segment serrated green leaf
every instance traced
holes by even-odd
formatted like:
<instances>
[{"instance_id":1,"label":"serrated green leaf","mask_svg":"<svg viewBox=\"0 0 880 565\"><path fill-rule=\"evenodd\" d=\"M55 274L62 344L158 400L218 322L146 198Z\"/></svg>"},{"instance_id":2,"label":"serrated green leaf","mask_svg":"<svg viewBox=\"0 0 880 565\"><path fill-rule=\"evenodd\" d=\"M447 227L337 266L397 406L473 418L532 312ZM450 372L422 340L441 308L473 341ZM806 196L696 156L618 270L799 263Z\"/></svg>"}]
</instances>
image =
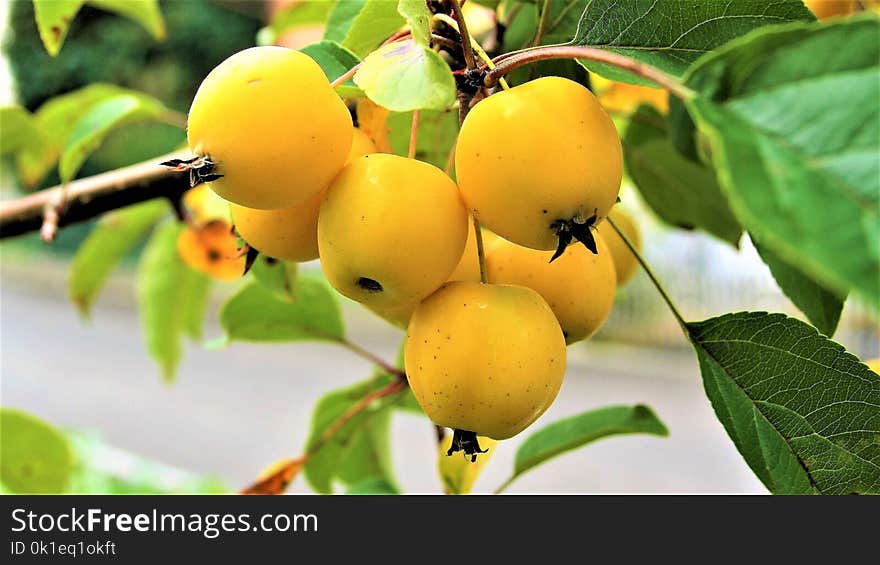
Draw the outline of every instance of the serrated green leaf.
<instances>
[{"instance_id":1,"label":"serrated green leaf","mask_svg":"<svg viewBox=\"0 0 880 565\"><path fill-rule=\"evenodd\" d=\"M22 411L3 407L0 411L0 481L9 492L24 494L59 494L67 491L75 465L75 460L72 448L67 438L59 429L45 421Z\"/></svg>"},{"instance_id":2,"label":"serrated green leaf","mask_svg":"<svg viewBox=\"0 0 880 565\"><path fill-rule=\"evenodd\" d=\"M648 434L660 436L668 436L668 430L649 407L642 405L633 406L614 406L591 410L554 422L531 434L520 446L515 456L513 475L506 481L505 486L524 473L554 457L606 437L625 434Z\"/></svg>"},{"instance_id":3,"label":"serrated green leaf","mask_svg":"<svg viewBox=\"0 0 880 565\"><path fill-rule=\"evenodd\" d=\"M364 61L354 77L354 81L372 101L392 111L403 112L420 109L431 109L442 110L451 106L455 101L456 91L455 81L448 65L439 54L421 46L410 40L388 44L370 54Z\"/></svg>"},{"instance_id":4,"label":"serrated green leaf","mask_svg":"<svg viewBox=\"0 0 880 565\"><path fill-rule=\"evenodd\" d=\"M359 62L358 57L337 43L329 40L323 40L305 47L301 51L315 60L324 71L327 77L332 81L346 73ZM363 96L363 91L350 79L336 88L337 93L343 98Z\"/></svg>"},{"instance_id":5,"label":"serrated green leaf","mask_svg":"<svg viewBox=\"0 0 880 565\"><path fill-rule=\"evenodd\" d=\"M310 340L339 341L344 339L344 330L339 305L336 297L322 277L302 272L297 278L294 294L296 299L292 304L276 298L271 290L256 282L244 286L223 305L220 314L220 323L230 340L253 341L287 341Z\"/></svg>"},{"instance_id":6,"label":"serrated green leaf","mask_svg":"<svg viewBox=\"0 0 880 565\"><path fill-rule=\"evenodd\" d=\"M432 15L428 8L427 3L423 0L398 0L397 11L404 18L411 28L413 38L416 42L424 47L429 47L430 43L430 38Z\"/></svg>"},{"instance_id":7,"label":"serrated green leaf","mask_svg":"<svg viewBox=\"0 0 880 565\"><path fill-rule=\"evenodd\" d=\"M828 287L842 294L850 288L876 311L880 309L880 152L880 20L874 17L841 19L829 24L797 24L755 32L706 57L690 71L686 82L702 94L686 102L689 112L708 141L718 179L738 220L768 249Z\"/></svg>"},{"instance_id":8,"label":"serrated green leaf","mask_svg":"<svg viewBox=\"0 0 880 565\"><path fill-rule=\"evenodd\" d=\"M169 221L159 225L153 232L141 257L137 277L137 297L141 321L149 353L159 365L165 382L172 382L183 351L182 339L183 333L192 330L191 313L185 301L189 298L188 292L193 278L201 275L188 267L181 259L177 249L177 239L183 228L176 222Z\"/></svg>"},{"instance_id":9,"label":"serrated green leaf","mask_svg":"<svg viewBox=\"0 0 880 565\"><path fill-rule=\"evenodd\" d=\"M812 21L816 19L800 0L779 0L772 2L761 0L739 0L732 2L697 0L679 0L664 2L652 0L582 0L572 4L585 4L572 44L598 47L630 57L674 75L682 75L688 66L704 54L715 49L729 41L759 27L801 20ZM616 67L587 61L579 61L588 69L612 80L641 84L650 83Z\"/></svg>"},{"instance_id":10,"label":"serrated green leaf","mask_svg":"<svg viewBox=\"0 0 880 565\"><path fill-rule=\"evenodd\" d=\"M86 159L100 146L107 134L116 128L136 120L151 119L158 119L166 109L158 100L149 100L144 97L121 94L107 99L92 107L76 124L61 154L59 172L62 182L67 182L73 179Z\"/></svg>"},{"instance_id":11,"label":"serrated green leaf","mask_svg":"<svg viewBox=\"0 0 880 565\"><path fill-rule=\"evenodd\" d=\"M380 477L390 484L394 485L388 445L389 408L394 399L392 395L383 399L352 417L307 460L304 471L307 481L318 493L332 493L337 480L353 484L372 477ZM327 429L366 395L381 389L385 385L382 379L371 379L329 393L320 399L313 410L311 427L306 449L310 449L318 442Z\"/></svg>"},{"instance_id":12,"label":"serrated green leaf","mask_svg":"<svg viewBox=\"0 0 880 565\"><path fill-rule=\"evenodd\" d=\"M292 303L296 301L296 282L298 267L297 263L273 259L260 255L252 266L250 272L257 281L273 293L276 298L285 302Z\"/></svg>"},{"instance_id":13,"label":"serrated green leaf","mask_svg":"<svg viewBox=\"0 0 880 565\"><path fill-rule=\"evenodd\" d=\"M53 57L58 54L66 36L71 23L83 4L85 0L33 0L35 18L41 39L48 53Z\"/></svg>"},{"instance_id":14,"label":"serrated green leaf","mask_svg":"<svg viewBox=\"0 0 880 565\"><path fill-rule=\"evenodd\" d=\"M152 200L105 215L89 235L80 245L71 263L68 281L68 295L83 315L88 316L93 303L109 275L117 264L143 239L147 233L169 210L167 202L160 200Z\"/></svg>"},{"instance_id":15,"label":"serrated green leaf","mask_svg":"<svg viewBox=\"0 0 880 565\"><path fill-rule=\"evenodd\" d=\"M129 19L139 24L150 33L153 38L161 40L166 38L166 26L160 9L158 0L87 0L88 4L106 11L112 12Z\"/></svg>"},{"instance_id":16,"label":"serrated green leaf","mask_svg":"<svg viewBox=\"0 0 880 565\"><path fill-rule=\"evenodd\" d=\"M779 494L876 494L880 493L880 378L840 345L819 334L812 326L784 315L759 312L741 312L686 325L697 354L705 388L716 414L750 467L771 492Z\"/></svg>"},{"instance_id":17,"label":"serrated green leaf","mask_svg":"<svg viewBox=\"0 0 880 565\"><path fill-rule=\"evenodd\" d=\"M441 169L445 169L451 152L458 134L459 127L457 110L426 110L420 111L415 159L430 163ZM408 154L413 112L392 112L388 118L391 146L394 153L403 156Z\"/></svg>"},{"instance_id":18,"label":"serrated green leaf","mask_svg":"<svg viewBox=\"0 0 880 565\"><path fill-rule=\"evenodd\" d=\"M642 105L632 116L624 137L625 164L629 175L645 201L660 218L671 225L687 229L701 229L737 247L742 234L742 228L730 210L725 196L718 185L713 171L684 157L677 152L666 133L664 118L653 106Z\"/></svg>"},{"instance_id":19,"label":"serrated green leaf","mask_svg":"<svg viewBox=\"0 0 880 565\"><path fill-rule=\"evenodd\" d=\"M350 50L358 56L362 58L374 50L377 46L406 23L404 19L397 11L397 3L392 0L345 0L335 4L327 20L324 38L338 43Z\"/></svg>"},{"instance_id":20,"label":"serrated green leaf","mask_svg":"<svg viewBox=\"0 0 880 565\"><path fill-rule=\"evenodd\" d=\"M758 242L754 242L756 248L782 291L819 331L828 337L832 337L836 330L846 296L840 296L817 283L795 266L784 261L771 251L761 246Z\"/></svg>"}]
</instances>

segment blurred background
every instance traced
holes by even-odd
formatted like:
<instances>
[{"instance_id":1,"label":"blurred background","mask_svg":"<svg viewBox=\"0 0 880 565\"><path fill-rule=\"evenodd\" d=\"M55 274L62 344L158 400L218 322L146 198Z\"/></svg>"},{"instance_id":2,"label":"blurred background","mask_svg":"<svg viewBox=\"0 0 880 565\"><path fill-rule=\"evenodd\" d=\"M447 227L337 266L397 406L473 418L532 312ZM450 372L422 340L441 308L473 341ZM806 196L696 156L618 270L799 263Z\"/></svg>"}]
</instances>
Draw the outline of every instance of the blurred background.
<instances>
[{"instance_id":1,"label":"blurred background","mask_svg":"<svg viewBox=\"0 0 880 565\"><path fill-rule=\"evenodd\" d=\"M71 256L93 224L82 224L63 229L52 246L41 243L36 233L0 243L0 400L3 406L22 409L71 432L80 464L74 490L93 492L193 491L210 492L241 489L274 461L299 454L307 438L312 407L324 393L367 377L372 368L363 360L324 344L258 345L236 343L218 352L190 344L174 385L164 385L143 344L134 297L135 253L115 272L88 320L83 320L67 299L66 272ZM537 425L604 405L646 403L669 426L671 437L628 436L609 439L558 458L513 484L510 493L765 493L715 417L703 391L695 355L643 272L618 295L613 315L596 339L571 347L567 378L558 399ZM39 41L30 0L0 3L3 51L0 67L0 105L20 104L32 111L49 98L100 80L150 93L175 110L185 113L198 83L220 60L266 36L269 15L290 2L244 2L232 0L190 0L161 2L169 34L159 43L134 22L87 6L76 17L60 55L51 59ZM802 317L780 291L746 237L738 250L700 233L663 228L627 186L621 198L642 229L645 253L688 319L701 319L733 310L778 311ZM393 422L393 458L401 489L413 493L440 493L433 426L425 419L396 412ZM143 124L120 129L88 160L79 176L86 176L163 154L185 142L182 130L164 124ZM352 303L344 304L350 339L392 360L404 334ZM858 303L848 301L835 339L863 359L878 356L878 329ZM519 437L501 444L476 484L476 492L490 492L509 475ZM20 186L8 161L0 172L0 196L5 201L30 190ZM215 313L235 284L220 285L212 298L206 340L219 336ZM300 46L320 38L320 30L300 29L289 41ZM42 188L59 182L54 173L41 182ZM309 491L300 477L290 491Z\"/></svg>"}]
</instances>

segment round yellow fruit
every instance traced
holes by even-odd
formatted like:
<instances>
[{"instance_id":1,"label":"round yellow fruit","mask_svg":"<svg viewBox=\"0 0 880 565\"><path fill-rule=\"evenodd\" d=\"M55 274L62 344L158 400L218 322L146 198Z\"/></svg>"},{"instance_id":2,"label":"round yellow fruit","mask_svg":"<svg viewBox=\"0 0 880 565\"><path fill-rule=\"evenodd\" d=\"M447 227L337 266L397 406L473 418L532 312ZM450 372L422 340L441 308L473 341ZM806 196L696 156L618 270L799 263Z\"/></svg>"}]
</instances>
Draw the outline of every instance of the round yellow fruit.
<instances>
[{"instance_id":1,"label":"round yellow fruit","mask_svg":"<svg viewBox=\"0 0 880 565\"><path fill-rule=\"evenodd\" d=\"M233 235L231 226L227 222L220 220L212 220L202 225L196 226L187 226L178 236L177 247L180 257L192 268L215 279L227 281L237 280L243 276L246 260L245 256L239 256L237 238Z\"/></svg>"},{"instance_id":2,"label":"round yellow fruit","mask_svg":"<svg viewBox=\"0 0 880 565\"><path fill-rule=\"evenodd\" d=\"M603 222L597 229L606 243L612 257L617 277L617 286L622 286L633 278L638 269L639 265L635 256L623 240L609 223ZM622 210L615 208L609 215L637 249L641 250L642 243L640 231L631 216Z\"/></svg>"},{"instance_id":3,"label":"round yellow fruit","mask_svg":"<svg viewBox=\"0 0 880 565\"><path fill-rule=\"evenodd\" d=\"M462 126L456 147L455 162L458 184L467 207L483 225L505 239L530 248L548 250L557 248L559 226L585 222L595 215L595 224L604 218L616 201L622 177L622 148L615 126L591 92L578 83L559 77L544 77L495 94L477 104L469 113Z\"/></svg>"},{"instance_id":4,"label":"round yellow fruit","mask_svg":"<svg viewBox=\"0 0 880 565\"><path fill-rule=\"evenodd\" d=\"M467 214L453 181L439 169L427 163L388 154L375 154L361 157L351 162L330 185L320 209L318 223L318 242L321 262L327 279L342 294L369 307L384 310L414 304L429 295L448 279L461 257L467 235Z\"/></svg>"},{"instance_id":5,"label":"round yellow fruit","mask_svg":"<svg viewBox=\"0 0 880 565\"><path fill-rule=\"evenodd\" d=\"M876 373L880 374L880 358L877 358L869 360L863 361L870 369Z\"/></svg>"},{"instance_id":6,"label":"round yellow fruit","mask_svg":"<svg viewBox=\"0 0 880 565\"><path fill-rule=\"evenodd\" d=\"M468 235L465 247L462 255L455 269L448 279L450 281L465 281L480 282L481 279L476 237L473 222L469 220L468 227ZM481 229L484 251L485 254L490 249L499 238L489 230Z\"/></svg>"},{"instance_id":7,"label":"round yellow fruit","mask_svg":"<svg viewBox=\"0 0 880 565\"><path fill-rule=\"evenodd\" d=\"M487 257L488 276L491 283L525 286L538 292L546 301L556 316L566 341L570 344L591 337L604 323L610 314L614 300L616 285L615 267L609 250L602 237L596 234L598 254L594 254L581 245L570 245L561 257L550 263L551 252L534 250L503 241L496 244Z\"/></svg>"},{"instance_id":8,"label":"round yellow fruit","mask_svg":"<svg viewBox=\"0 0 880 565\"><path fill-rule=\"evenodd\" d=\"M251 208L270 209L290 207L306 201L325 188L344 165L352 140L352 122L348 109L332 88L318 64L305 54L281 47L266 46L247 49L231 56L210 72L197 90L188 118L188 145L196 155L207 158L214 164L212 173L224 176L209 183L211 188L226 200Z\"/></svg>"},{"instance_id":9,"label":"round yellow fruit","mask_svg":"<svg viewBox=\"0 0 880 565\"><path fill-rule=\"evenodd\" d=\"M301 262L318 258L317 226L319 209L324 197L323 190L305 202L293 207L274 210L260 210L232 204L231 208L233 221L237 231L248 244L267 256L288 261ZM360 130L355 129L349 154L349 160L374 152L375 147L371 140Z\"/></svg>"},{"instance_id":10,"label":"round yellow fruit","mask_svg":"<svg viewBox=\"0 0 880 565\"><path fill-rule=\"evenodd\" d=\"M562 383L566 362L566 346L556 318L547 303L534 291L524 287L451 281L417 306L409 324L405 344L405 367L411 388L419 404L432 421L439 425L499 440L514 436L534 422L553 402Z\"/></svg>"}]
</instances>

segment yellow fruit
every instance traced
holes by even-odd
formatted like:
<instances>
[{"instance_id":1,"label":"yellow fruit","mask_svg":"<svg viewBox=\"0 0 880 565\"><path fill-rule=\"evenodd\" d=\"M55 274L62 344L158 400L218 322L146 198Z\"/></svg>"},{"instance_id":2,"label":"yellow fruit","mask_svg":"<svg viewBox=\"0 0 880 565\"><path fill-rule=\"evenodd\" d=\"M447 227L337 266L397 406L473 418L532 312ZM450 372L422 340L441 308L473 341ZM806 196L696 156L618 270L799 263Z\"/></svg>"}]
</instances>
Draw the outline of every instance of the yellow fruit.
<instances>
[{"instance_id":1,"label":"yellow fruit","mask_svg":"<svg viewBox=\"0 0 880 565\"><path fill-rule=\"evenodd\" d=\"M622 176L622 148L615 126L589 90L570 80L558 77L544 77L493 95L477 104L469 113L459 135L455 157L456 173L461 193L468 208L486 227L502 237L520 245L548 251L557 247L559 231L583 224L593 217L595 223L604 218L616 201Z\"/></svg>"},{"instance_id":2,"label":"yellow fruit","mask_svg":"<svg viewBox=\"0 0 880 565\"><path fill-rule=\"evenodd\" d=\"M183 202L190 215L197 224L206 223L212 220L222 220L226 222L230 221L230 207L229 203L210 190L207 185L201 184L187 191L183 197Z\"/></svg>"},{"instance_id":3,"label":"yellow fruit","mask_svg":"<svg viewBox=\"0 0 880 565\"><path fill-rule=\"evenodd\" d=\"M804 3L816 16L819 20L837 16L843 16L854 13L858 4L855 0L804 0Z\"/></svg>"},{"instance_id":4,"label":"yellow fruit","mask_svg":"<svg viewBox=\"0 0 880 565\"><path fill-rule=\"evenodd\" d=\"M279 259L297 262L309 261L318 258L317 228L318 214L324 195L323 190L305 202L293 207L275 210L260 210L232 204L231 206L233 221L237 231L247 243L265 255ZM362 132L355 129L349 156L349 160L374 152L375 147L370 139Z\"/></svg>"},{"instance_id":5,"label":"yellow fruit","mask_svg":"<svg viewBox=\"0 0 880 565\"><path fill-rule=\"evenodd\" d=\"M238 255L238 247L237 238L233 235L231 226L226 222L219 220L213 220L203 225L187 227L178 237L177 246L179 255L190 267L211 277L218 280L236 280L243 276L246 258Z\"/></svg>"},{"instance_id":6,"label":"yellow fruit","mask_svg":"<svg viewBox=\"0 0 880 565\"><path fill-rule=\"evenodd\" d=\"M485 454L472 463L467 456L454 454L450 455L448 453L452 445L453 435L447 434L439 444L438 453L438 471L444 486L444 493L449 494L469 494L472 490L474 483L494 452L498 442L490 438L478 437L478 442L481 449L487 450Z\"/></svg>"},{"instance_id":7,"label":"yellow fruit","mask_svg":"<svg viewBox=\"0 0 880 565\"><path fill-rule=\"evenodd\" d=\"M623 240L608 222L603 222L597 229L608 246L615 268L618 287L622 286L634 276L639 266L637 259ZM616 208L611 211L610 216L631 242L640 250L642 244L640 231L631 216L622 210Z\"/></svg>"},{"instance_id":8,"label":"yellow fruit","mask_svg":"<svg viewBox=\"0 0 880 565\"><path fill-rule=\"evenodd\" d=\"M668 112L668 92L664 89L607 80L591 74L591 85L601 104L608 112L624 114L631 114L642 104L652 105L664 114Z\"/></svg>"},{"instance_id":9,"label":"yellow fruit","mask_svg":"<svg viewBox=\"0 0 880 565\"><path fill-rule=\"evenodd\" d=\"M351 162L330 185L319 212L318 241L322 266L329 281L340 293L369 307L384 310L416 303L436 290L450 275L461 257L467 235L467 215L455 185L442 171L429 164L393 155L377 154L360 157Z\"/></svg>"},{"instance_id":10,"label":"yellow fruit","mask_svg":"<svg viewBox=\"0 0 880 565\"><path fill-rule=\"evenodd\" d=\"M869 360L863 361L870 369L876 373L880 374L880 358L877 358Z\"/></svg>"},{"instance_id":11,"label":"yellow fruit","mask_svg":"<svg viewBox=\"0 0 880 565\"><path fill-rule=\"evenodd\" d=\"M197 155L208 158L214 164L213 173L224 175L210 183L211 188L225 199L240 205L261 209L285 208L304 202L325 188L342 167L351 146L352 134L351 117L345 105L333 90L320 67L304 53L280 47L267 46L247 49L231 56L210 72L197 90L188 118L189 148Z\"/></svg>"},{"instance_id":12,"label":"yellow fruit","mask_svg":"<svg viewBox=\"0 0 880 565\"><path fill-rule=\"evenodd\" d=\"M357 103L356 110L358 121L358 129L364 132L374 143L378 152L387 153L393 153L390 140L390 130L387 122L390 114L389 110L376 104L367 98L360 98Z\"/></svg>"},{"instance_id":13,"label":"yellow fruit","mask_svg":"<svg viewBox=\"0 0 880 565\"><path fill-rule=\"evenodd\" d=\"M581 245L569 246L561 257L549 264L551 252L534 250L503 241L496 244L487 257L488 276L491 283L525 286L538 292L546 301L556 316L566 341L570 344L587 338L594 334L606 320L612 308L616 286L615 268L610 252L602 237L596 235L598 254L593 254Z\"/></svg>"},{"instance_id":14,"label":"yellow fruit","mask_svg":"<svg viewBox=\"0 0 880 565\"><path fill-rule=\"evenodd\" d=\"M565 343L555 316L545 301L534 291L524 287L451 281L417 306L409 325L405 345L405 369L415 398L432 421L439 425L468 433L476 442L476 434L499 440L514 436L534 422L553 402L562 383L566 361Z\"/></svg>"}]
</instances>

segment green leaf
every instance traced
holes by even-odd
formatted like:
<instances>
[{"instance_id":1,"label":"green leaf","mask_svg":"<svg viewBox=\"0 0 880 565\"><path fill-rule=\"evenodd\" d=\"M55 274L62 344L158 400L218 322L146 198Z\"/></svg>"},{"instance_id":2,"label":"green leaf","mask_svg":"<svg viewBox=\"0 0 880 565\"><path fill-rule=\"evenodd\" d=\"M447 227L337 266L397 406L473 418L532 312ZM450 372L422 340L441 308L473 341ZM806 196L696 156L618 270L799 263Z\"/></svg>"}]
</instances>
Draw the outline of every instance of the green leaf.
<instances>
[{"instance_id":1,"label":"green leaf","mask_svg":"<svg viewBox=\"0 0 880 565\"><path fill-rule=\"evenodd\" d=\"M62 182L67 182L73 179L85 160L100 146L107 134L118 127L137 120L160 118L166 108L157 100L149 100L145 97L122 94L107 99L97 104L77 122L60 157L59 171Z\"/></svg>"},{"instance_id":2,"label":"green leaf","mask_svg":"<svg viewBox=\"0 0 880 565\"><path fill-rule=\"evenodd\" d=\"M220 312L220 323L230 340L274 342L281 341L316 340L337 341L344 339L344 329L337 298L323 279L310 273L301 273L297 278L294 294L296 301L289 303L277 299L272 291L256 282L244 286L225 303Z\"/></svg>"},{"instance_id":3,"label":"green leaf","mask_svg":"<svg viewBox=\"0 0 880 565\"><path fill-rule=\"evenodd\" d=\"M765 0L738 0L731 2L696 0L679 0L667 2L652 0L593 0L574 4L585 4L572 44L597 47L630 57L674 75L682 75L688 66L704 54L739 36L759 27L801 20L811 21L816 19L800 0L778 0L770 3ZM610 79L625 82L651 84L630 73L607 65L579 60L588 69Z\"/></svg>"},{"instance_id":4,"label":"green leaf","mask_svg":"<svg viewBox=\"0 0 880 565\"><path fill-rule=\"evenodd\" d=\"M346 490L346 494L353 495L396 495L401 493L394 485L388 483L385 479L378 477L371 477L352 485Z\"/></svg>"},{"instance_id":5,"label":"green leaf","mask_svg":"<svg viewBox=\"0 0 880 565\"><path fill-rule=\"evenodd\" d=\"M327 77L332 81L344 74L357 64L359 60L353 53L335 42L323 40L305 47L301 51L315 60L324 71ZM351 79L336 88L337 93L344 98L363 96L363 93Z\"/></svg>"},{"instance_id":6,"label":"green leaf","mask_svg":"<svg viewBox=\"0 0 880 565\"><path fill-rule=\"evenodd\" d=\"M458 134L459 127L457 110L426 110L420 111L415 159L430 163L441 169L445 169L451 152ZM394 153L403 156L408 154L413 112L407 112L401 113L395 112L389 115L388 122L391 146Z\"/></svg>"},{"instance_id":7,"label":"green leaf","mask_svg":"<svg viewBox=\"0 0 880 565\"><path fill-rule=\"evenodd\" d=\"M750 467L772 493L799 494L813 493L830 494L880 494L880 378L840 345L819 334L812 326L784 315L761 312L743 312L688 324L688 331L698 356L705 388L716 414Z\"/></svg>"},{"instance_id":8,"label":"green leaf","mask_svg":"<svg viewBox=\"0 0 880 565\"><path fill-rule=\"evenodd\" d=\"M146 29L154 39L162 40L166 38L166 26L160 9L158 0L87 0L88 4L106 11L112 12L136 22Z\"/></svg>"},{"instance_id":9,"label":"green leaf","mask_svg":"<svg viewBox=\"0 0 880 565\"><path fill-rule=\"evenodd\" d=\"M85 0L33 0L35 18L41 39L48 53L53 57L58 54L67 34L71 22L82 6Z\"/></svg>"},{"instance_id":10,"label":"green leaf","mask_svg":"<svg viewBox=\"0 0 880 565\"><path fill-rule=\"evenodd\" d=\"M105 215L89 235L80 245L71 263L68 281L68 294L83 315L88 316L93 303L113 269L143 238L147 233L169 210L167 203L163 200L153 200L129 207Z\"/></svg>"},{"instance_id":11,"label":"green leaf","mask_svg":"<svg viewBox=\"0 0 880 565\"><path fill-rule=\"evenodd\" d=\"M531 434L520 446L515 455L514 472L505 485L529 470L563 453L573 450L600 439L614 435L631 434L648 434L662 436L668 436L668 430L649 407L642 405L614 406L591 410L554 422Z\"/></svg>"},{"instance_id":12,"label":"green leaf","mask_svg":"<svg viewBox=\"0 0 880 565\"><path fill-rule=\"evenodd\" d=\"M26 109L16 106L0 107L0 128L4 134L0 138L0 155L18 152L29 147L43 144L44 134L34 118Z\"/></svg>"},{"instance_id":13,"label":"green leaf","mask_svg":"<svg viewBox=\"0 0 880 565\"><path fill-rule=\"evenodd\" d=\"M169 221L159 225L154 231L141 257L137 277L137 295L141 321L149 353L160 366L164 380L171 383L174 379L175 372L182 355L182 337L185 332L193 334L192 310L189 302L194 278L204 276L190 269L180 258L177 248L177 239L183 228L176 222Z\"/></svg>"},{"instance_id":14,"label":"green leaf","mask_svg":"<svg viewBox=\"0 0 880 565\"><path fill-rule=\"evenodd\" d=\"M660 218L671 225L687 229L701 229L737 247L743 230L732 213L712 171L701 165L687 159L676 150L666 133L664 118L653 106L642 105L632 116L624 138L625 163L629 174L645 201Z\"/></svg>"},{"instance_id":15,"label":"green leaf","mask_svg":"<svg viewBox=\"0 0 880 565\"><path fill-rule=\"evenodd\" d=\"M0 480L5 488L14 493L27 494L57 494L67 491L75 464L73 451L66 436L54 426L34 416L18 410L3 407L0 411Z\"/></svg>"},{"instance_id":16,"label":"green leaf","mask_svg":"<svg viewBox=\"0 0 880 565\"><path fill-rule=\"evenodd\" d=\"M427 3L423 0L398 0L397 10L400 15L404 17L411 29L414 40L423 47L430 47L430 38L432 15L428 8Z\"/></svg>"},{"instance_id":17,"label":"green leaf","mask_svg":"<svg viewBox=\"0 0 880 565\"><path fill-rule=\"evenodd\" d=\"M354 77L355 82L371 100L392 111L404 112L419 109L446 109L454 103L456 94L455 81L448 65L439 54L410 40L389 44L371 53L364 61Z\"/></svg>"},{"instance_id":18,"label":"green leaf","mask_svg":"<svg viewBox=\"0 0 880 565\"><path fill-rule=\"evenodd\" d=\"M690 72L686 82L703 94L686 102L689 112L708 141L718 179L738 220L767 248L814 279L843 295L850 287L876 311L880 311L880 163L880 52L880 21L875 17L842 19L828 24L796 24L757 32L733 43L700 61Z\"/></svg>"},{"instance_id":19,"label":"green leaf","mask_svg":"<svg viewBox=\"0 0 880 565\"><path fill-rule=\"evenodd\" d=\"M829 337L833 336L836 330L846 296L840 296L822 286L810 278L797 267L784 261L771 251L761 246L758 242L754 242L755 246L780 288L789 299L805 314L807 318L820 332Z\"/></svg>"},{"instance_id":20,"label":"green leaf","mask_svg":"<svg viewBox=\"0 0 880 565\"><path fill-rule=\"evenodd\" d=\"M405 21L397 10L397 3L390 0L344 0L335 4L327 20L324 38L337 42L362 58L371 52L382 42L404 25Z\"/></svg>"},{"instance_id":21,"label":"green leaf","mask_svg":"<svg viewBox=\"0 0 880 565\"><path fill-rule=\"evenodd\" d=\"M307 481L318 493L332 493L335 480L353 485L371 477L380 477L390 484L394 484L390 460L390 451L388 443L390 407L396 397L390 396L384 398L350 418L341 428L308 459L304 470ZM328 393L318 401L313 411L311 428L306 449L312 449L326 431L342 416L365 396L382 388L385 384L383 379L371 379Z\"/></svg>"},{"instance_id":22,"label":"green leaf","mask_svg":"<svg viewBox=\"0 0 880 565\"><path fill-rule=\"evenodd\" d=\"M250 272L257 281L273 293L274 297L285 302L292 303L296 301L296 281L298 269L298 264L269 258L261 254L251 268Z\"/></svg>"},{"instance_id":23,"label":"green leaf","mask_svg":"<svg viewBox=\"0 0 880 565\"><path fill-rule=\"evenodd\" d=\"M183 320L182 329L185 334L195 341L201 340L203 336L203 325L213 285L213 279L202 273L190 269L181 290L180 306L182 310Z\"/></svg>"}]
</instances>

